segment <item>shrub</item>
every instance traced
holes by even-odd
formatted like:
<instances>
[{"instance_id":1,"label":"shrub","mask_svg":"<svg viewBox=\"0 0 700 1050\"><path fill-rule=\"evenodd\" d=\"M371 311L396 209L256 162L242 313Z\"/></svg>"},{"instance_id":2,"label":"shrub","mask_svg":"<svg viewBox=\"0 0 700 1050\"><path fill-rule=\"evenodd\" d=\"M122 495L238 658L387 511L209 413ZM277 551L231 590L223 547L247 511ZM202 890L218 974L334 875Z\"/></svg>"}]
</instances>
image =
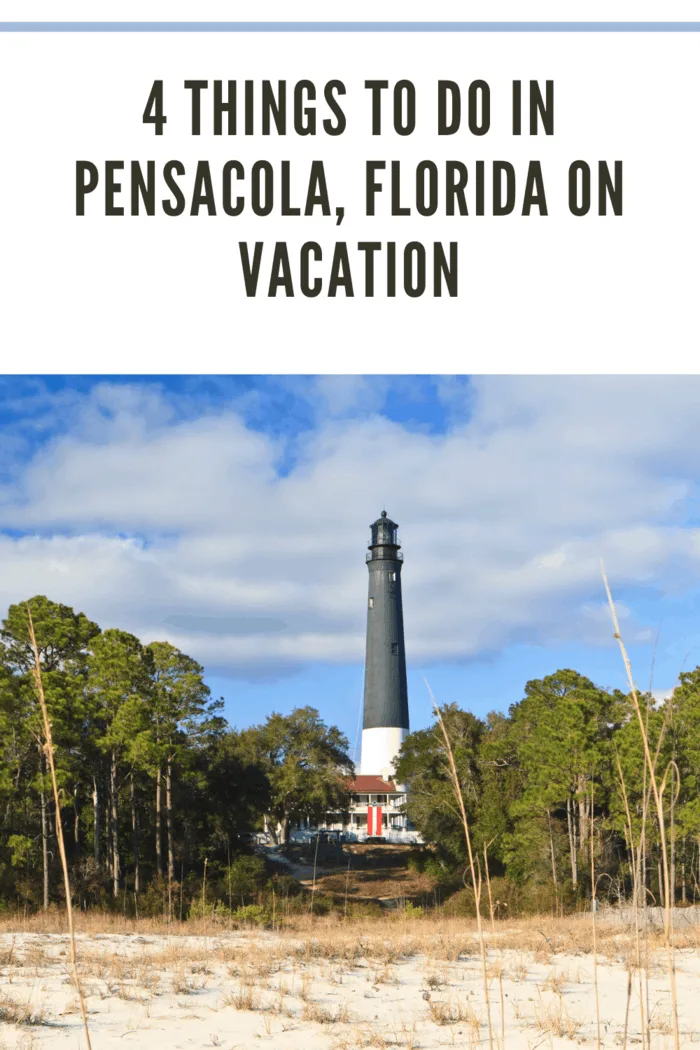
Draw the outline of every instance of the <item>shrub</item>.
<instances>
[{"instance_id":1,"label":"shrub","mask_svg":"<svg viewBox=\"0 0 700 1050\"><path fill-rule=\"evenodd\" d=\"M356 920L359 919L373 919L381 917L385 914L383 909L377 902L369 901L348 901L347 913L348 919ZM340 914L345 915L344 908Z\"/></svg>"},{"instance_id":2,"label":"shrub","mask_svg":"<svg viewBox=\"0 0 700 1050\"><path fill-rule=\"evenodd\" d=\"M264 860L261 856L241 854L233 859L229 867L222 872L221 886L222 896L228 896L229 888L232 901L240 902L242 906L250 902L251 898L255 897L264 884L266 877Z\"/></svg>"},{"instance_id":3,"label":"shrub","mask_svg":"<svg viewBox=\"0 0 700 1050\"><path fill-rule=\"evenodd\" d=\"M139 897L138 903L139 915L143 917L157 917L166 914L168 895L167 884L162 876L156 876L150 883L145 890Z\"/></svg>"},{"instance_id":4,"label":"shrub","mask_svg":"<svg viewBox=\"0 0 700 1050\"><path fill-rule=\"evenodd\" d=\"M187 916L189 920L208 919L218 919L223 920L230 914L229 909L220 902L215 902L203 901L201 897L194 897L190 904Z\"/></svg>"},{"instance_id":5,"label":"shrub","mask_svg":"<svg viewBox=\"0 0 700 1050\"><path fill-rule=\"evenodd\" d=\"M267 908L261 905L255 904L251 904L237 908L232 912L231 917L235 923L247 925L251 924L262 926L271 924L271 915Z\"/></svg>"}]
</instances>

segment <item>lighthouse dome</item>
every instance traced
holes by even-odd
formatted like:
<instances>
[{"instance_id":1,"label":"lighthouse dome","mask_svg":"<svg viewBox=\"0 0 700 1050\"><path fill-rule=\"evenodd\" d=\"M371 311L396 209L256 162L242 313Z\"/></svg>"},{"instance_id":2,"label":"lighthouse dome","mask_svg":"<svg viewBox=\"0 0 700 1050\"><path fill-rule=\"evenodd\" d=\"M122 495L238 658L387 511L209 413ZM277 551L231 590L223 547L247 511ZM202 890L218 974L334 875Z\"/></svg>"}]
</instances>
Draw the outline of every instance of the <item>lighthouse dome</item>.
<instances>
[{"instance_id":1,"label":"lighthouse dome","mask_svg":"<svg viewBox=\"0 0 700 1050\"><path fill-rule=\"evenodd\" d=\"M384 509L379 518L370 526L372 537L370 547L381 546L399 546L397 537L398 525L388 517L387 513Z\"/></svg>"}]
</instances>

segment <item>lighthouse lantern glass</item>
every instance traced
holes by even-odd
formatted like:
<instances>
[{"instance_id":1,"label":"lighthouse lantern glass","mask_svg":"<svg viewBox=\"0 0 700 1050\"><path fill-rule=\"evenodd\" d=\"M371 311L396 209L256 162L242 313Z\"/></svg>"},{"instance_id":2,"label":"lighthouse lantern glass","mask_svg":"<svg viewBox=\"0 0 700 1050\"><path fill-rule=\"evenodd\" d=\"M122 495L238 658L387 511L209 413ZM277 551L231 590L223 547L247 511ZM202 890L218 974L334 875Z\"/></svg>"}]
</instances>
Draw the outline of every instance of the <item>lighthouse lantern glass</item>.
<instances>
[{"instance_id":1,"label":"lighthouse lantern glass","mask_svg":"<svg viewBox=\"0 0 700 1050\"><path fill-rule=\"evenodd\" d=\"M371 547L382 546L391 546L398 547L398 525L386 516L386 512L382 512L381 517L374 522L371 527L372 540Z\"/></svg>"}]
</instances>

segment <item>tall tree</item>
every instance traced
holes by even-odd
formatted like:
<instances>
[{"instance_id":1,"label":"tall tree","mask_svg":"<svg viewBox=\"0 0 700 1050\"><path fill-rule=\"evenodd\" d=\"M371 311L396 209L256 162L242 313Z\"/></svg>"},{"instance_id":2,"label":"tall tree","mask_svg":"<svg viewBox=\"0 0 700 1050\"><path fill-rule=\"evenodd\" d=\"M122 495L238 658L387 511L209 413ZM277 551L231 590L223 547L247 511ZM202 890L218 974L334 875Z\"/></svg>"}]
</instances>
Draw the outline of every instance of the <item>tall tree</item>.
<instances>
[{"instance_id":1,"label":"tall tree","mask_svg":"<svg viewBox=\"0 0 700 1050\"><path fill-rule=\"evenodd\" d=\"M121 869L119 831L119 772L121 763L129 749L129 737L126 731L130 721L125 715L139 705L146 706L151 688L151 657L135 636L117 629L108 629L93 641L91 654L88 659L88 673L87 688L94 701L96 722L99 728L98 745L108 759L109 806L107 810L108 868L111 875L113 896L118 895L121 884Z\"/></svg>"},{"instance_id":2,"label":"tall tree","mask_svg":"<svg viewBox=\"0 0 700 1050\"><path fill-rule=\"evenodd\" d=\"M579 876L579 855L586 847L592 826L590 783L607 762L606 743L610 735L614 700L609 694L575 671L564 669L542 679L527 682L524 700L512 707L510 713L516 737L519 759L525 775L523 796L517 804L519 815L547 814L549 821L557 813L565 814L572 886L577 887Z\"/></svg>"},{"instance_id":3,"label":"tall tree","mask_svg":"<svg viewBox=\"0 0 700 1050\"><path fill-rule=\"evenodd\" d=\"M286 716L274 713L261 725L255 726L240 734L239 743L241 760L259 764L269 783L269 803L267 818L271 835L284 843L288 842L291 822L304 819L321 820L328 813L342 813L347 811L349 799L349 778L354 774L354 767L348 755L348 739L335 727L326 725L315 708L307 706L296 709Z\"/></svg>"},{"instance_id":4,"label":"tall tree","mask_svg":"<svg viewBox=\"0 0 700 1050\"><path fill-rule=\"evenodd\" d=\"M673 737L670 757L676 759L681 783L676 782L679 794L678 801L677 823L682 839L682 894L685 901L687 891L686 880L689 875L695 886L700 885L700 668L680 674L680 683L666 703L671 707ZM688 841L693 847L689 858L687 854ZM693 866L692 859L697 855L697 864Z\"/></svg>"},{"instance_id":5,"label":"tall tree","mask_svg":"<svg viewBox=\"0 0 700 1050\"><path fill-rule=\"evenodd\" d=\"M75 613L73 609L61 603L55 603L41 594L29 599L43 673L64 669L68 666L76 670L84 668L89 644L100 632L100 628L82 613ZM5 645L5 658L8 664L22 672L28 671L33 665L33 655L28 631L27 602L9 606L7 617L3 621L0 636Z\"/></svg>"},{"instance_id":6,"label":"tall tree","mask_svg":"<svg viewBox=\"0 0 700 1050\"><path fill-rule=\"evenodd\" d=\"M203 668L194 660L167 642L153 642L148 647L152 665L151 705L153 730L153 752L156 762L157 792L157 851L160 855L160 836L161 778L163 769L165 774L165 798L168 864L167 868L168 882L172 884L175 872L173 810L173 775L182 763L189 748L196 745L202 735L220 728L216 713L222 704L218 701L210 702L210 691L203 681Z\"/></svg>"},{"instance_id":7,"label":"tall tree","mask_svg":"<svg viewBox=\"0 0 700 1050\"><path fill-rule=\"evenodd\" d=\"M34 740L36 751L36 768L31 780L39 799L43 868L43 905L47 908L49 900L49 846L51 818L42 724L31 679L31 669L34 659L29 635L28 604L30 605L39 652L47 704L56 748L57 777L63 793L76 797L83 767L80 758L80 727L84 724L83 693L88 646L99 633L99 627L82 613L76 613L69 607L40 595L26 602L10 606L0 632L3 644L3 663L16 678L25 714L25 729Z\"/></svg>"},{"instance_id":8,"label":"tall tree","mask_svg":"<svg viewBox=\"0 0 700 1050\"><path fill-rule=\"evenodd\" d=\"M439 853L445 861L461 863L465 855L464 835L460 815L449 778L444 739L437 720L432 726L409 735L402 746L396 767L396 780L407 787L407 815L426 840L435 844ZM450 739L459 780L470 825L474 826L481 801L481 781L478 756L485 729L484 723L469 712L452 704L441 707L441 714ZM482 848L483 842L475 842L476 849Z\"/></svg>"}]
</instances>

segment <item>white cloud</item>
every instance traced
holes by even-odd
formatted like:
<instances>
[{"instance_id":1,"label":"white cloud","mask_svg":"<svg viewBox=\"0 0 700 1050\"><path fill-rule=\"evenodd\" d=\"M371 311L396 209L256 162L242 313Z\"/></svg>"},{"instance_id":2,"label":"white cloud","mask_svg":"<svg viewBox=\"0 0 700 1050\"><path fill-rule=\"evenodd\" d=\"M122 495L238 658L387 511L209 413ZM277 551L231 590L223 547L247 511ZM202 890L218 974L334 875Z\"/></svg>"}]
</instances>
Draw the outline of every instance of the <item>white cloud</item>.
<instances>
[{"instance_id":1,"label":"white cloud","mask_svg":"<svg viewBox=\"0 0 700 1050\"><path fill-rule=\"evenodd\" d=\"M318 423L295 444L292 467L281 476L276 466L287 449L282 441L246 427L236 408L180 419L153 388L102 384L72 409L69 424L0 490L0 512L5 528L31 533L18 538L0 537L0 601L6 604L40 592L77 606L106 626L121 625L146 638L169 637L214 670L288 668L312 660L357 661L363 655L366 576L362 563L368 523L384 507L400 521L405 554L404 586L408 654L419 662L491 653L515 641L603 643L610 638L609 624L597 609L602 595L599 564L604 557L614 589L635 586L680 590L697 585L700 568L700 530L690 524L700 462L700 381L692 378L479 378L469 386L446 379L441 388L454 422L442 437L415 431L373 413L380 401L370 379L314 380L311 392ZM274 632L191 629L166 623L171 617L274 618L287 626Z\"/></svg>"}]
</instances>

